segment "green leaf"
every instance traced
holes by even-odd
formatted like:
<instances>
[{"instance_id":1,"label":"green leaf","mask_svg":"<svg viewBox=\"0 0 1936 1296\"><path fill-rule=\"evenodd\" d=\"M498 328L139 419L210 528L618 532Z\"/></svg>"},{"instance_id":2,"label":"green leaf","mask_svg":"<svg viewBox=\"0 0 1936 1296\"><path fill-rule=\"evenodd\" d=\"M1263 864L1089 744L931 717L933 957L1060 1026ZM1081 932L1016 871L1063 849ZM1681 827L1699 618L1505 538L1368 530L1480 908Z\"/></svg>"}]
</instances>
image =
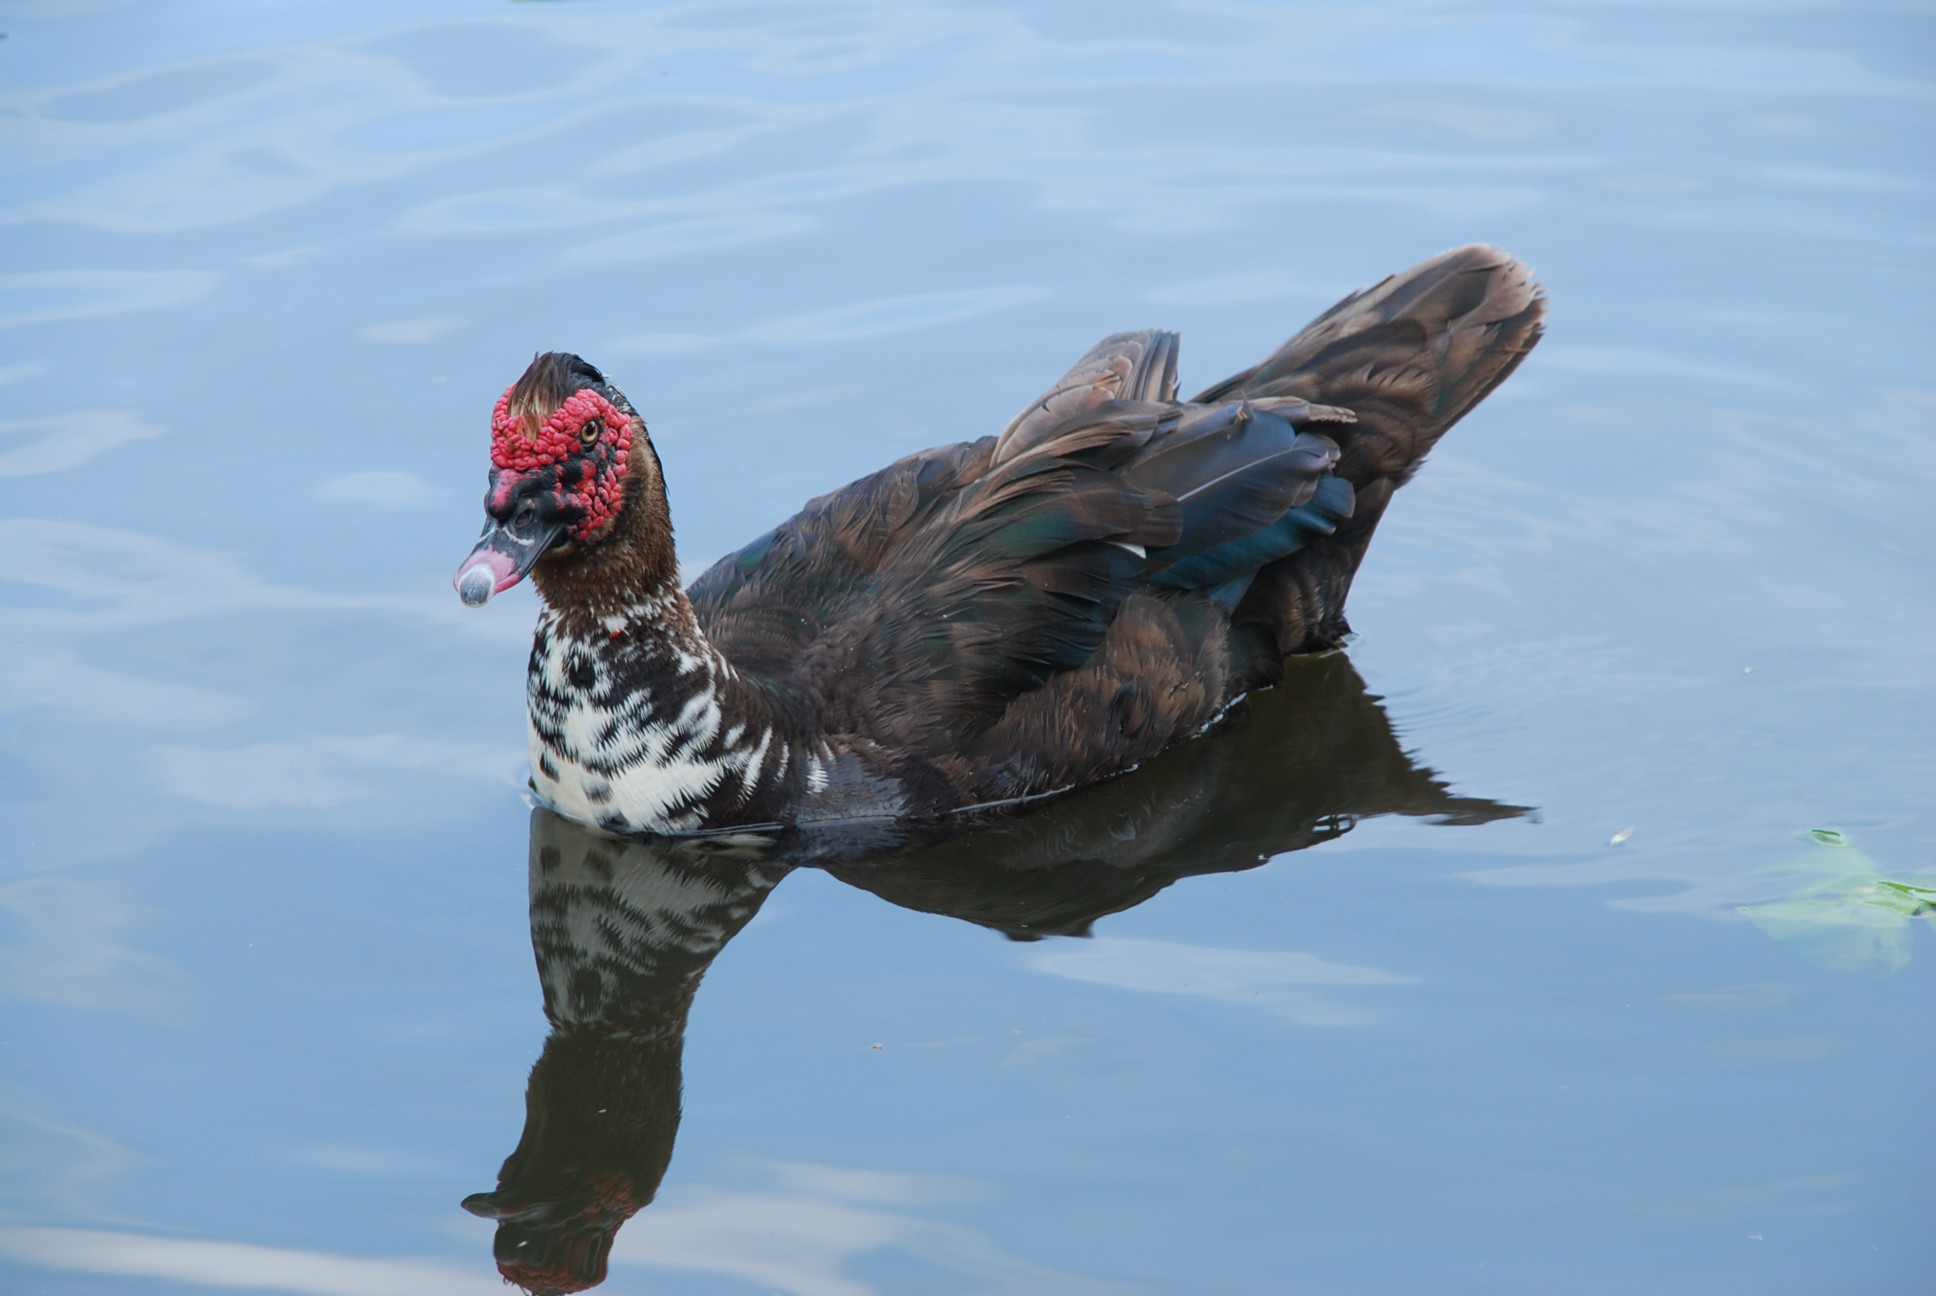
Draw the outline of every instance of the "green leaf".
<instances>
[{"instance_id":1,"label":"green leaf","mask_svg":"<svg viewBox=\"0 0 1936 1296\"><path fill-rule=\"evenodd\" d=\"M1929 916L1936 907L1936 888L1884 879L1877 884L1888 891L1900 894L1908 904L1902 911L1908 916Z\"/></svg>"},{"instance_id":2,"label":"green leaf","mask_svg":"<svg viewBox=\"0 0 1936 1296\"><path fill-rule=\"evenodd\" d=\"M1741 907L1741 911L1759 928L1812 960L1840 970L1892 973L1907 965L1913 950L1912 919L1936 916L1936 875L1884 876L1880 868L1840 830L1820 827L1796 835L1814 848L1807 853L1763 871L1764 875L1790 884L1786 898Z\"/></svg>"}]
</instances>

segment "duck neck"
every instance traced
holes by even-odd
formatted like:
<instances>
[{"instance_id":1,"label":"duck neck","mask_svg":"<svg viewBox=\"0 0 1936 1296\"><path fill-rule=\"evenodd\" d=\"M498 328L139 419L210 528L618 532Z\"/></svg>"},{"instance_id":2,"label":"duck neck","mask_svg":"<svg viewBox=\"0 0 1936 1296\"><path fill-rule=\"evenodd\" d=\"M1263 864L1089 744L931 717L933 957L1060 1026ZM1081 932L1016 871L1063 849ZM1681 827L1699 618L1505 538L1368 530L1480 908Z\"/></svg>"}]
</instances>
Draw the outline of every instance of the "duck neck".
<instances>
[{"instance_id":1,"label":"duck neck","mask_svg":"<svg viewBox=\"0 0 1936 1296\"><path fill-rule=\"evenodd\" d=\"M676 603L685 607L684 623L698 631L680 586L672 525L659 461L648 439L634 441L635 464L624 480L624 503L603 531L554 549L539 560L531 577L543 601L577 632L588 635L616 619L630 619Z\"/></svg>"},{"instance_id":2,"label":"duck neck","mask_svg":"<svg viewBox=\"0 0 1936 1296\"><path fill-rule=\"evenodd\" d=\"M527 689L533 781L540 796L566 815L620 832L685 833L758 818L785 770L788 744L762 691L740 677L703 636L684 592L672 587L629 606L590 617L584 609L546 608L534 638Z\"/></svg>"}]
</instances>

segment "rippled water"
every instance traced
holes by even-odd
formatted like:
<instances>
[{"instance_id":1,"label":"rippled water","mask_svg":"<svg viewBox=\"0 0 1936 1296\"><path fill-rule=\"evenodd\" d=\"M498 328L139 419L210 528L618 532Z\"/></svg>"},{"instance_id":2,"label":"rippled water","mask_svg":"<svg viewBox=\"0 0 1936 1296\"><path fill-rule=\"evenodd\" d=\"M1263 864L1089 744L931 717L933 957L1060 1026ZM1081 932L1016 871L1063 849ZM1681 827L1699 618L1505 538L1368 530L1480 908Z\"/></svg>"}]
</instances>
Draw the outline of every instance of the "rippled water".
<instances>
[{"instance_id":1,"label":"rippled water","mask_svg":"<svg viewBox=\"0 0 1936 1296\"><path fill-rule=\"evenodd\" d=\"M0 760L0 1283L18 1292L494 1293L493 1227L458 1204L495 1186L532 1101L569 1131L590 1085L658 1131L585 1137L646 1196L678 1078L684 1110L657 1199L622 1228L605 1290L697 1292L1915 1292L1935 1261L1925 1118L1936 1069L1936 955L1912 888L1932 880L1936 658L1932 16L1924 6L1769 4L920 5L429 4L14 4L0 40ZM1153 324L1183 330L1186 387L1247 365L1346 289L1475 238L1528 258L1552 294L1548 339L1398 498L1352 597L1358 641L1220 737L1046 827L827 869L599 852L523 805L522 676L531 596L461 609L448 578L478 527L488 405L538 348L583 352L640 402L667 466L683 555L694 570L825 490L915 448L992 432L1101 334ZM658 1043L586 1062L546 1039L548 1007ZM563 994L593 964L606 1008Z\"/></svg>"}]
</instances>

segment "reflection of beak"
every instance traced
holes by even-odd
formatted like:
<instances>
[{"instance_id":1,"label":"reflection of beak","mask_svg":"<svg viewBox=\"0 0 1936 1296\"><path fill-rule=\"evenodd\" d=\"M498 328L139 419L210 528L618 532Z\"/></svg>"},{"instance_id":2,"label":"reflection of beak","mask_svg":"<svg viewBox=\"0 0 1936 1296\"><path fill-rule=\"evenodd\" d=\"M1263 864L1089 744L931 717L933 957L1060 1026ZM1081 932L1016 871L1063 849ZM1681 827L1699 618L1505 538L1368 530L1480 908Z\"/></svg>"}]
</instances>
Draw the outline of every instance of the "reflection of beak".
<instances>
[{"instance_id":1,"label":"reflection of beak","mask_svg":"<svg viewBox=\"0 0 1936 1296\"><path fill-rule=\"evenodd\" d=\"M514 1217L521 1212L514 1208L508 1208L500 1206L494 1193L480 1192L468 1196L460 1203L464 1210L480 1218L495 1219Z\"/></svg>"},{"instance_id":2,"label":"reflection of beak","mask_svg":"<svg viewBox=\"0 0 1936 1296\"><path fill-rule=\"evenodd\" d=\"M629 1198L630 1180L621 1175L604 1183L617 1192L614 1197L570 1195L555 1201L536 1201L522 1207L498 1200L510 1193L478 1193L464 1199L462 1208L474 1215L498 1222L492 1249L501 1275L527 1291L566 1293L583 1291L602 1283L607 1273L608 1257L619 1227L639 1209ZM595 1191L600 1185L594 1180L583 1186Z\"/></svg>"},{"instance_id":3,"label":"reflection of beak","mask_svg":"<svg viewBox=\"0 0 1936 1296\"><path fill-rule=\"evenodd\" d=\"M461 564L454 579L454 585L462 600L468 606L478 606L522 580L537 560L557 539L564 530L563 522L539 522L534 519L519 527L516 520L509 526L491 518L472 551Z\"/></svg>"}]
</instances>

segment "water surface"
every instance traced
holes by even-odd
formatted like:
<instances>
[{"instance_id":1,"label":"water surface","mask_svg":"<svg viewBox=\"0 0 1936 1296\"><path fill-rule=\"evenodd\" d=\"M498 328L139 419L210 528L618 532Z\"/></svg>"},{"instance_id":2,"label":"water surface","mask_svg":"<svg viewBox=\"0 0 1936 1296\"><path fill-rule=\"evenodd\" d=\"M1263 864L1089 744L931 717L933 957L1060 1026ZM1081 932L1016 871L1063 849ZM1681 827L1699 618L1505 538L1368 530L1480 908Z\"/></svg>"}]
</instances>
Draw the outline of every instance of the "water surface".
<instances>
[{"instance_id":1,"label":"water surface","mask_svg":"<svg viewBox=\"0 0 1936 1296\"><path fill-rule=\"evenodd\" d=\"M1553 299L1549 337L1398 497L1353 593L1350 652L1065 833L879 864L766 869L744 929L699 939L655 1030L679 1023L683 1113L658 1197L619 1232L606 1289L694 1292L1916 1292L1936 1259L1924 1126L1936 1056L1929 923L1876 905L1878 882L1929 877L1936 689L1932 18L1912 5L1423 4L1110 6L450 4L16 4L0 41L0 771L0 1282L19 1292L495 1293L491 1223L461 1211L516 1145L569 941L546 943L523 780L522 673L533 607L523 590L469 613L447 584L479 523L489 405L537 349L575 349L607 370L644 410L666 465L683 557L694 572L820 493L916 448L993 432L1100 335L1132 327L1181 329L1186 387L1251 363L1341 293L1459 242L1492 241L1535 264Z\"/></svg>"}]
</instances>

